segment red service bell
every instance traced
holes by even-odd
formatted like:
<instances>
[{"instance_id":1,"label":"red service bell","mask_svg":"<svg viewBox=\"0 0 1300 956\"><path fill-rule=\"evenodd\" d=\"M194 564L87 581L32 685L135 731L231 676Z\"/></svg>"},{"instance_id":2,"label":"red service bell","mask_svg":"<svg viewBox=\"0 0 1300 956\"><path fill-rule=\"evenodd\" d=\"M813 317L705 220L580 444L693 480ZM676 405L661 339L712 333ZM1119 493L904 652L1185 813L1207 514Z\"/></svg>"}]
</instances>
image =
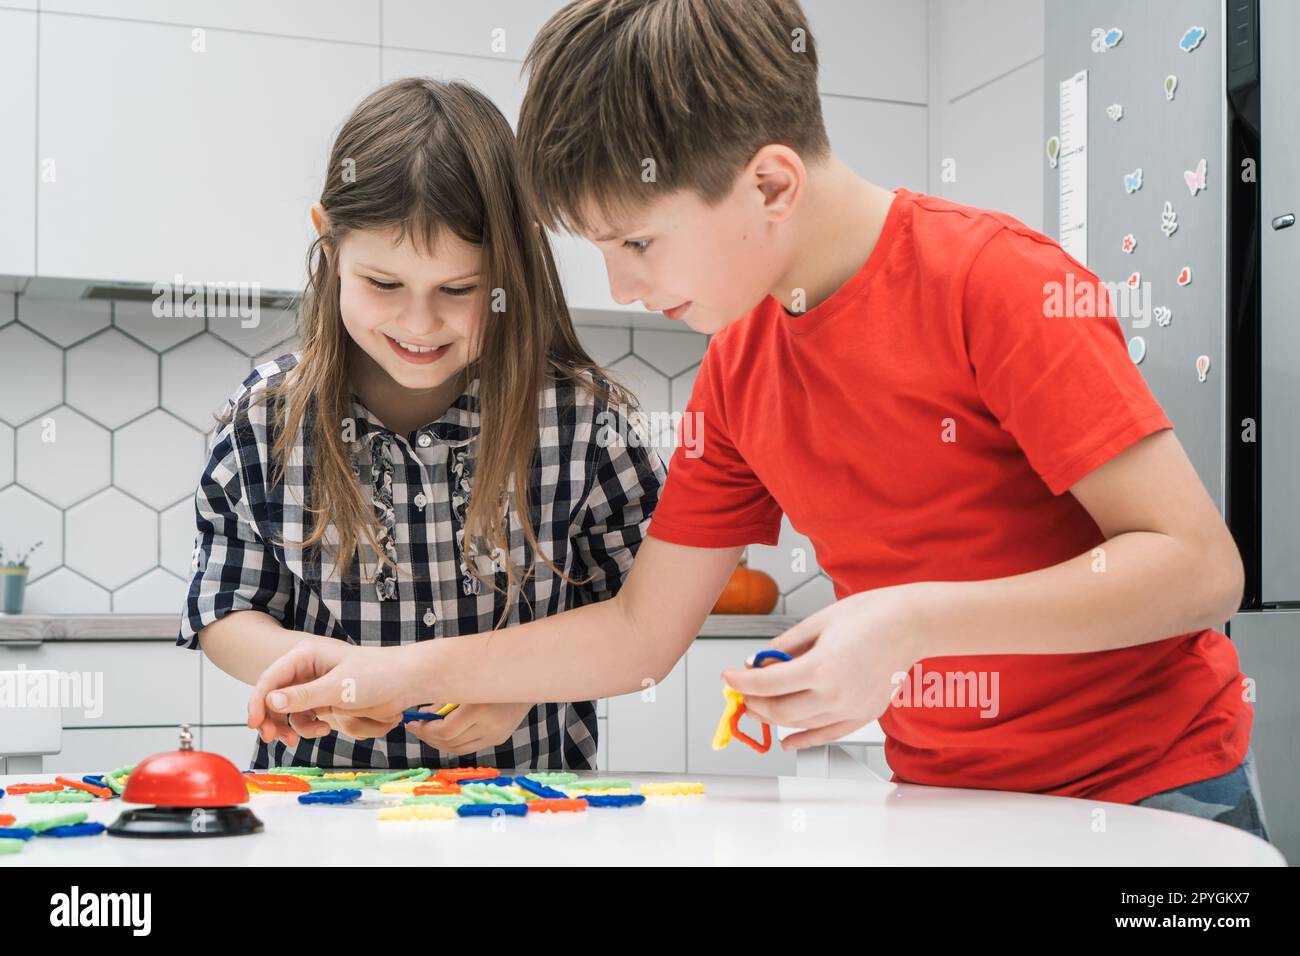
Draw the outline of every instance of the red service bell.
<instances>
[{"instance_id":1,"label":"red service bell","mask_svg":"<svg viewBox=\"0 0 1300 956\"><path fill-rule=\"evenodd\" d=\"M241 805L248 802L249 793L242 774L232 762L218 754L193 750L189 724L182 724L179 749L150 756L135 767L129 775L122 797L124 803L147 804L151 806L124 811L106 831L111 835L141 838L194 838L241 835L262 832L263 825L250 809Z\"/></svg>"}]
</instances>

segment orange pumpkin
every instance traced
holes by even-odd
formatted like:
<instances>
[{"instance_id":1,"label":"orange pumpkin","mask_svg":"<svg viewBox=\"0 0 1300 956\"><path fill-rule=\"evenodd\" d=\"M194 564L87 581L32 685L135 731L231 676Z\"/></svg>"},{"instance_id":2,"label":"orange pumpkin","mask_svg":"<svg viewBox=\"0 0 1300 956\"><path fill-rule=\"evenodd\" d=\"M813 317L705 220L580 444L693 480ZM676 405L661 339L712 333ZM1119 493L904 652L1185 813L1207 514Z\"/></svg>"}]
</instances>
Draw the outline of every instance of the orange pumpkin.
<instances>
[{"instance_id":1,"label":"orange pumpkin","mask_svg":"<svg viewBox=\"0 0 1300 956\"><path fill-rule=\"evenodd\" d=\"M769 614L775 608L779 594L775 581L764 572L748 568L743 558L724 588L712 610L713 614Z\"/></svg>"}]
</instances>

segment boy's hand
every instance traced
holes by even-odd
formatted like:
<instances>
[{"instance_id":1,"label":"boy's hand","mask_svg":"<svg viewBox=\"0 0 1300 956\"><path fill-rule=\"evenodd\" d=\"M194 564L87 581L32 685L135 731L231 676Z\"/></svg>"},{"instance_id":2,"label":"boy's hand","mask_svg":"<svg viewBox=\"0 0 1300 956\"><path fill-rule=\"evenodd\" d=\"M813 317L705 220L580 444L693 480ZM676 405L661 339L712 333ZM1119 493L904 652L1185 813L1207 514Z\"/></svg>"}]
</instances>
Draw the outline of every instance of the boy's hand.
<instances>
[{"instance_id":1,"label":"boy's hand","mask_svg":"<svg viewBox=\"0 0 1300 956\"><path fill-rule=\"evenodd\" d=\"M278 738L290 746L296 745L300 736L320 737L334 729L354 738L380 737L401 723L401 712L422 702L419 689L407 684L402 647L377 648L361 647L342 641L313 642L304 640L265 669L252 691L248 707L248 726L257 730L265 742Z\"/></svg>"},{"instance_id":2,"label":"boy's hand","mask_svg":"<svg viewBox=\"0 0 1300 956\"><path fill-rule=\"evenodd\" d=\"M514 703L495 703L491 704L462 704L441 720L425 721L406 721L406 730L430 746L446 753L462 756L489 749L505 741L511 736L534 705ZM438 704L421 710L436 710L443 705Z\"/></svg>"},{"instance_id":3,"label":"boy's hand","mask_svg":"<svg viewBox=\"0 0 1300 956\"><path fill-rule=\"evenodd\" d=\"M858 593L824 608L773 640L769 646L792 654L794 661L770 663L762 667L724 670L722 680L745 696L746 710L758 720L782 727L807 728L782 740L785 751L827 743L879 717L889 706L896 674L908 672L915 662L925 656L920 649L917 591L904 585Z\"/></svg>"}]
</instances>

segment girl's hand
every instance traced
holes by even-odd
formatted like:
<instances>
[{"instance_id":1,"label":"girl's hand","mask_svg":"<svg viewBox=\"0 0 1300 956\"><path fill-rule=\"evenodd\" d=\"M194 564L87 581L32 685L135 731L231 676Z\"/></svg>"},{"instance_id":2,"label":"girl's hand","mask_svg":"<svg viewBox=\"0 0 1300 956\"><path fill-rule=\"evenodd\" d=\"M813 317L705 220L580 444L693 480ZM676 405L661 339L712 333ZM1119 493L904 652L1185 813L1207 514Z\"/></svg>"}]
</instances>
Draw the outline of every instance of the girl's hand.
<instances>
[{"instance_id":1,"label":"girl's hand","mask_svg":"<svg viewBox=\"0 0 1300 956\"><path fill-rule=\"evenodd\" d=\"M917 590L904 585L858 593L822 609L772 641L769 647L790 653L795 660L723 672L722 680L745 696L746 710L758 720L783 727L803 728L803 732L788 736L781 742L784 751L827 743L879 717L888 708L898 674L905 674L922 657Z\"/></svg>"},{"instance_id":2,"label":"girl's hand","mask_svg":"<svg viewBox=\"0 0 1300 956\"><path fill-rule=\"evenodd\" d=\"M249 698L248 726L257 730L265 742L278 738L290 746L295 746L301 736L320 737L334 729L354 738L380 737L401 723L401 712L422 702L420 691L408 683L407 677L412 671L402 653L410 647L373 648L333 640L324 642L302 641L263 671Z\"/></svg>"},{"instance_id":3,"label":"girl's hand","mask_svg":"<svg viewBox=\"0 0 1300 956\"><path fill-rule=\"evenodd\" d=\"M405 723L407 731L429 745L443 752L460 756L476 753L493 747L510 738L534 705L514 703L494 703L490 704L462 704L441 720L423 721L409 721ZM443 705L438 704L424 710L436 710Z\"/></svg>"}]
</instances>

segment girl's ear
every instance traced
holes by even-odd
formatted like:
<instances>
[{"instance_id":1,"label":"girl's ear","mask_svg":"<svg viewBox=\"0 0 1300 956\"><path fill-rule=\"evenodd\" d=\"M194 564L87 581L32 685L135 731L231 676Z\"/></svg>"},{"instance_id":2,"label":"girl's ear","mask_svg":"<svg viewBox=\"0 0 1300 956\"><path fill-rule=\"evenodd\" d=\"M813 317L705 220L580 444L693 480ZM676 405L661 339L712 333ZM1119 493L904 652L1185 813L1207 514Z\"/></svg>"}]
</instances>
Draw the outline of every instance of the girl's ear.
<instances>
[{"instance_id":1,"label":"girl's ear","mask_svg":"<svg viewBox=\"0 0 1300 956\"><path fill-rule=\"evenodd\" d=\"M317 202L312 205L310 212L310 216L314 226L319 236L326 237L329 230L329 223L328 216L320 202Z\"/></svg>"}]
</instances>

